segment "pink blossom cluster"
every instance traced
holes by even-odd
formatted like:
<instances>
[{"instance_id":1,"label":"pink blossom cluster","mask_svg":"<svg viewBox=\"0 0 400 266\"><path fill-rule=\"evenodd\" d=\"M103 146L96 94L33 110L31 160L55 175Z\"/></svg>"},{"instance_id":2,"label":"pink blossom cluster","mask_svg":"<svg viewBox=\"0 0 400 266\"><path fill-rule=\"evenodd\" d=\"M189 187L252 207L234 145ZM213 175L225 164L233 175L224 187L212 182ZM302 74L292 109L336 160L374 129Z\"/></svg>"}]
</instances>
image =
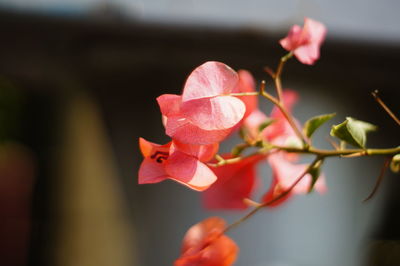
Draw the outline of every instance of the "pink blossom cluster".
<instances>
[{"instance_id":1,"label":"pink blossom cluster","mask_svg":"<svg viewBox=\"0 0 400 266\"><path fill-rule=\"evenodd\" d=\"M247 132L247 137L253 141L264 140L270 143L282 145L289 141L299 141L290 125L277 107L273 109L269 117L259 110L257 96L231 96L236 93L249 92L255 92L255 82L251 74L245 70L236 71L221 62L209 61L196 68L188 77L181 95L164 94L157 98L166 132L173 140L165 145L154 144L140 137L140 146L144 159L139 171L139 184L156 183L170 178L195 190L202 191L213 185L204 195L205 206L212 208L246 208L242 200L250 196L254 188L256 171L254 169L257 163L267 159L273 170L273 179L272 186L263 199L266 200L289 187L294 180L307 166L302 164L295 164L296 158L280 152L272 153L267 156L254 156L232 164L212 169L207 165L218 151L219 143L225 139L239 126ZM319 47L325 35L325 27L320 23L307 18L303 29L296 25L292 27L287 37L279 41L286 50L293 51L301 62L308 64L312 63L319 58ZM297 94L293 91L286 90L283 95L283 101L289 112L297 99ZM308 176L294 188L293 193L306 193L312 178ZM274 119L273 124L259 132L259 126L268 119ZM324 191L323 179L320 180L316 190Z\"/></svg>"},{"instance_id":2,"label":"pink blossom cluster","mask_svg":"<svg viewBox=\"0 0 400 266\"><path fill-rule=\"evenodd\" d=\"M298 163L299 159L297 155L273 149L267 153L258 153L252 156L246 156L234 163L214 167L215 159L219 148L219 144L234 132L240 129L248 143L266 143L284 146L302 142L280 109L275 106L268 117L259 109L255 81L250 72L243 70L236 71L222 62L208 61L196 68L187 79L181 95L163 94L157 98L166 135L171 136L171 141L163 145L156 144L140 138L139 143L144 159L139 170L139 184L156 183L167 179L171 179L197 191L202 191L204 205L208 208L217 209L242 209L249 206L244 203L244 199L251 198L256 188L257 178L256 166L262 162L268 162L271 167L273 175L271 185L264 194L261 202L268 202L290 188L297 178L307 169L307 165ZM200 224L189 232L186 238L181 258L177 260L176 265L231 265L236 257L237 247L230 239L218 237L209 224L218 224L218 234L223 234L223 229L219 220L211 219ZM279 42L283 48L294 54L299 61L305 64L313 64L319 57L320 46L325 37L326 28L320 23L306 17L304 27L293 26L286 37ZM281 204L295 194L306 194L313 182L312 176L308 173L288 194L273 203L272 207ZM296 92L286 89L282 94L282 104L290 114L298 96ZM324 178L322 175L314 186L318 192L326 191ZM221 252L215 252L223 241L230 249L221 248ZM221 156L225 160L235 157L231 154L226 154ZM202 237L198 238L193 230L200 230ZM267 121L273 121L268 127L261 126ZM206 249L214 245L214 249ZM220 256L226 253L226 258ZM193 235L195 240L190 240Z\"/></svg>"}]
</instances>

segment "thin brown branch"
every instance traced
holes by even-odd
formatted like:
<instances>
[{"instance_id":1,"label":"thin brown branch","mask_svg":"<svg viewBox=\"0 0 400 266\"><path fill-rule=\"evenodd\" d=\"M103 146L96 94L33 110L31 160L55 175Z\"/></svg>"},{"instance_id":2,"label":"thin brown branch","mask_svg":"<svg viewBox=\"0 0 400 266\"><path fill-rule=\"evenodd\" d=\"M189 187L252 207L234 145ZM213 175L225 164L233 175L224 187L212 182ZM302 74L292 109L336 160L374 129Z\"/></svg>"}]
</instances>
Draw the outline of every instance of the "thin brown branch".
<instances>
[{"instance_id":1,"label":"thin brown branch","mask_svg":"<svg viewBox=\"0 0 400 266\"><path fill-rule=\"evenodd\" d=\"M375 90L375 91L370 94L372 94L374 98L393 120L400 126L400 120L390 109L381 99L378 95L378 90Z\"/></svg>"},{"instance_id":2,"label":"thin brown branch","mask_svg":"<svg viewBox=\"0 0 400 266\"><path fill-rule=\"evenodd\" d=\"M372 191L368 197L363 200L363 202L365 202L369 200L375 195L378 190L383 179L386 171L389 166L390 160L390 158L386 158L382 167L379 175L377 179L374 187Z\"/></svg>"}]
</instances>

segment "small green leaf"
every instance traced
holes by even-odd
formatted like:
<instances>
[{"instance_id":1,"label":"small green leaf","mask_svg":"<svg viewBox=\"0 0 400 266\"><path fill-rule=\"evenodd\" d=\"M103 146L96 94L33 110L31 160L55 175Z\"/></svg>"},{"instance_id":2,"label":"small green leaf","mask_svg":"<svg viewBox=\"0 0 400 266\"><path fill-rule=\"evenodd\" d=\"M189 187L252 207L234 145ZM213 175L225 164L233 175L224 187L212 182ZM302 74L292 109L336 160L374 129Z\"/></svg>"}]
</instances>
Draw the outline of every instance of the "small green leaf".
<instances>
[{"instance_id":1,"label":"small green leaf","mask_svg":"<svg viewBox=\"0 0 400 266\"><path fill-rule=\"evenodd\" d=\"M308 173L311 175L312 179L308 192L309 193L311 193L312 192L314 187L320 176L321 172L321 166L323 162L323 160L319 160L314 167L310 169Z\"/></svg>"},{"instance_id":2,"label":"small green leaf","mask_svg":"<svg viewBox=\"0 0 400 266\"><path fill-rule=\"evenodd\" d=\"M349 117L347 117L345 121L338 125L333 126L331 130L330 134L356 147L365 148L367 137L367 132L373 131L377 129L377 127L369 123L362 121Z\"/></svg>"},{"instance_id":3,"label":"small green leaf","mask_svg":"<svg viewBox=\"0 0 400 266\"><path fill-rule=\"evenodd\" d=\"M243 127L242 126L239 130L239 137L244 140L246 139L246 137L247 133L245 128Z\"/></svg>"},{"instance_id":4,"label":"small green leaf","mask_svg":"<svg viewBox=\"0 0 400 266\"><path fill-rule=\"evenodd\" d=\"M260 132L264 130L265 128L269 126L275 122L277 121L273 119L267 119L267 120L260 124L258 128L259 133Z\"/></svg>"},{"instance_id":5,"label":"small green leaf","mask_svg":"<svg viewBox=\"0 0 400 266\"><path fill-rule=\"evenodd\" d=\"M243 151L248 147L250 146L246 143L242 143L237 145L232 148L231 153L233 157L237 157L240 156Z\"/></svg>"},{"instance_id":6,"label":"small green leaf","mask_svg":"<svg viewBox=\"0 0 400 266\"><path fill-rule=\"evenodd\" d=\"M333 114L326 114L313 117L307 121L306 122L303 129L304 134L309 138L310 138L315 131L326 122L332 118L337 114L335 113L331 113Z\"/></svg>"},{"instance_id":7,"label":"small green leaf","mask_svg":"<svg viewBox=\"0 0 400 266\"><path fill-rule=\"evenodd\" d=\"M400 171L400 154L395 155L393 158L392 158L390 166L391 170L395 173L399 173Z\"/></svg>"}]
</instances>

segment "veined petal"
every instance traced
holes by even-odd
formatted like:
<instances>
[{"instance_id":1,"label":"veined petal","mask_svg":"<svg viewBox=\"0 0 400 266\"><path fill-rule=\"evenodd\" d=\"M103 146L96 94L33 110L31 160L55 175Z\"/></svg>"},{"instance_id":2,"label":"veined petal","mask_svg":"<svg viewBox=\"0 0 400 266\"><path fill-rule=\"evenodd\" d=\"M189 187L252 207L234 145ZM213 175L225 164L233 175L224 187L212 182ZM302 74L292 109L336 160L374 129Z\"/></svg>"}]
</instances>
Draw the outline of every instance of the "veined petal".
<instances>
[{"instance_id":1,"label":"veined petal","mask_svg":"<svg viewBox=\"0 0 400 266\"><path fill-rule=\"evenodd\" d=\"M182 98L183 102L199 99L218 96L230 93L235 87L238 81L238 76L236 72L228 66L220 62L209 61L196 68L189 76L184 87Z\"/></svg>"},{"instance_id":2,"label":"veined petal","mask_svg":"<svg viewBox=\"0 0 400 266\"><path fill-rule=\"evenodd\" d=\"M205 130L198 127L192 124L188 119L181 117L177 116L173 116L168 118L166 122L166 134L171 137L183 143L190 144L194 144L203 145L217 143L223 140L231 133L232 129L214 130Z\"/></svg>"},{"instance_id":3,"label":"veined petal","mask_svg":"<svg viewBox=\"0 0 400 266\"><path fill-rule=\"evenodd\" d=\"M219 145L220 144L216 143L205 145L187 144L177 141L179 140L175 140L174 139L172 147L171 145L172 152L176 150L178 150L182 152L193 156L197 158L201 161L203 162L207 162L213 159L216 153L218 152Z\"/></svg>"},{"instance_id":4,"label":"veined petal","mask_svg":"<svg viewBox=\"0 0 400 266\"><path fill-rule=\"evenodd\" d=\"M157 101L160 107L161 113L165 116L169 117L167 116L179 115L180 111L181 100L182 96L178 95L170 94L163 94L157 98Z\"/></svg>"},{"instance_id":5,"label":"veined petal","mask_svg":"<svg viewBox=\"0 0 400 266\"><path fill-rule=\"evenodd\" d=\"M228 129L233 127L240 122L244 115L246 108L243 102L238 98L230 96L218 96L218 97L194 100L182 103L182 111L185 117L186 117L195 125L205 130L215 130Z\"/></svg>"},{"instance_id":6,"label":"veined petal","mask_svg":"<svg viewBox=\"0 0 400 266\"><path fill-rule=\"evenodd\" d=\"M211 184L215 182L217 178L213 172L203 163L194 157L178 151L176 151L172 154L171 154L165 164L165 168L166 172L172 179L181 183L195 190L202 191L208 188Z\"/></svg>"},{"instance_id":7,"label":"veined petal","mask_svg":"<svg viewBox=\"0 0 400 266\"><path fill-rule=\"evenodd\" d=\"M158 151L160 152L167 153L168 155L171 143L171 142L168 143L164 145L160 145L146 140L143 138L139 138L139 146L143 156L146 158L151 156Z\"/></svg>"},{"instance_id":8,"label":"veined petal","mask_svg":"<svg viewBox=\"0 0 400 266\"><path fill-rule=\"evenodd\" d=\"M138 183L140 184L157 183L169 178L165 171L164 166L162 163L158 163L155 161L149 158L145 158L142 163L139 169L138 179Z\"/></svg>"}]
</instances>

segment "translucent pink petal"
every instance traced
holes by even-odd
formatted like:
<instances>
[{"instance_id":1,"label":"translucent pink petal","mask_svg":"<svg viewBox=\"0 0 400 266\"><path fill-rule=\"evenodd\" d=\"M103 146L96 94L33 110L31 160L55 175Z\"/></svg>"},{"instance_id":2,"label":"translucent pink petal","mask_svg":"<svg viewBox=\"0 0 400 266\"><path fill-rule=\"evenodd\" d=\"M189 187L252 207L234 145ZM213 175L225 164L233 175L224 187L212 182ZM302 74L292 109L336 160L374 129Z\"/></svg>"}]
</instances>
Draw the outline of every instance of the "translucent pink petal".
<instances>
[{"instance_id":1,"label":"translucent pink petal","mask_svg":"<svg viewBox=\"0 0 400 266\"><path fill-rule=\"evenodd\" d=\"M296 49L300 44L301 46L302 32L303 31L302 28L298 25L294 25L289 31L288 35L284 38L280 40L280 43L282 47L288 51L292 51Z\"/></svg>"},{"instance_id":2,"label":"translucent pink petal","mask_svg":"<svg viewBox=\"0 0 400 266\"><path fill-rule=\"evenodd\" d=\"M204 130L192 124L185 118L177 116L174 116L167 119L166 124L166 134L171 137L183 143L190 144L196 144L201 145L212 144L220 142L226 138L231 132L231 129L217 130Z\"/></svg>"},{"instance_id":3,"label":"translucent pink petal","mask_svg":"<svg viewBox=\"0 0 400 266\"><path fill-rule=\"evenodd\" d=\"M179 95L167 94L163 94L157 98L157 101L160 107L161 113L165 116L169 116L178 115L180 112L181 98L183 98Z\"/></svg>"},{"instance_id":4,"label":"translucent pink petal","mask_svg":"<svg viewBox=\"0 0 400 266\"><path fill-rule=\"evenodd\" d=\"M230 96L218 96L218 97L194 100L182 103L182 114L186 117L195 125L205 130L215 130L228 129L233 127L240 122L244 115L246 110L244 103L238 98Z\"/></svg>"},{"instance_id":5,"label":"translucent pink petal","mask_svg":"<svg viewBox=\"0 0 400 266\"><path fill-rule=\"evenodd\" d=\"M295 56L301 63L311 65L315 63L315 61L319 59L320 53L320 47L325 38L326 34L326 27L321 23L317 21L313 20L309 18L305 18L304 25L302 29L297 25L293 26L289 32L286 38L282 39L280 42L283 48L289 51L293 51Z\"/></svg>"},{"instance_id":6,"label":"translucent pink petal","mask_svg":"<svg viewBox=\"0 0 400 266\"><path fill-rule=\"evenodd\" d=\"M271 154L268 159L272 169L274 177L277 181L280 187L284 190L289 189L295 182L304 172L307 168L309 164L295 164L289 161L285 157L285 153L280 152L275 154ZM293 188L292 193L299 194L307 194L312 182L312 178L310 174L306 174L298 184ZM325 183L324 179L326 178L322 174L315 185L316 190L322 193L327 190L326 189Z\"/></svg>"},{"instance_id":7,"label":"translucent pink petal","mask_svg":"<svg viewBox=\"0 0 400 266\"><path fill-rule=\"evenodd\" d=\"M304 31L308 33L310 37L310 42L315 44L319 46L324 40L326 35L327 31L326 27L323 24L319 22L309 18L305 18L304 25Z\"/></svg>"},{"instance_id":8,"label":"translucent pink petal","mask_svg":"<svg viewBox=\"0 0 400 266\"><path fill-rule=\"evenodd\" d=\"M196 68L189 76L184 87L182 97L182 101L184 102L197 99L212 97L227 94L231 92L235 87L238 81L238 76L236 72L228 66L220 62L209 61Z\"/></svg>"},{"instance_id":9,"label":"translucent pink petal","mask_svg":"<svg viewBox=\"0 0 400 266\"><path fill-rule=\"evenodd\" d=\"M172 154L171 154L165 164L165 169L170 178L187 186L195 190L202 191L208 188L211 184L215 182L217 178L213 172L203 163L194 157L178 151L176 151Z\"/></svg>"},{"instance_id":10,"label":"translucent pink petal","mask_svg":"<svg viewBox=\"0 0 400 266\"><path fill-rule=\"evenodd\" d=\"M235 92L239 93L248 92L255 92L255 81L253 77L249 71L243 70L239 70L238 73L239 77L239 81L237 86L234 91ZM258 108L258 97L256 96L240 96L242 97L237 97L243 101L246 107L246 111L244 117L245 118L247 117L254 111Z\"/></svg>"},{"instance_id":11,"label":"translucent pink petal","mask_svg":"<svg viewBox=\"0 0 400 266\"><path fill-rule=\"evenodd\" d=\"M180 151L189 155L191 155L199 159L199 160L203 162L207 162L213 159L216 153L218 152L219 144L217 143L205 145L201 145L189 144L182 143L177 140L173 140L173 144L171 147L171 152L175 151L176 150Z\"/></svg>"},{"instance_id":12,"label":"translucent pink petal","mask_svg":"<svg viewBox=\"0 0 400 266\"><path fill-rule=\"evenodd\" d=\"M230 164L212 169L219 179L206 191L202 193L202 197L204 206L209 209L244 209L248 207L243 203L243 199L250 198L254 188L256 177L256 164L266 157L262 156L253 156L234 164ZM229 158L228 156L224 156L224 158Z\"/></svg>"},{"instance_id":13,"label":"translucent pink petal","mask_svg":"<svg viewBox=\"0 0 400 266\"><path fill-rule=\"evenodd\" d=\"M153 183L157 183L169 178L164 169L164 167L162 163L158 163L155 161L149 158L145 158L142 163L139 169L138 183L141 184Z\"/></svg>"},{"instance_id":14,"label":"translucent pink petal","mask_svg":"<svg viewBox=\"0 0 400 266\"><path fill-rule=\"evenodd\" d=\"M304 64L310 65L314 64L316 60L318 60L320 56L319 51L320 50L319 45L315 43L310 43L312 44L302 46L298 48L294 51L294 54L299 61Z\"/></svg>"},{"instance_id":15,"label":"translucent pink petal","mask_svg":"<svg viewBox=\"0 0 400 266\"><path fill-rule=\"evenodd\" d=\"M166 152L164 153L169 153L171 142L168 143L164 145L160 145L146 140L143 138L139 138L139 146L142 153L145 158L148 157L149 157L155 153L157 151Z\"/></svg>"}]
</instances>

